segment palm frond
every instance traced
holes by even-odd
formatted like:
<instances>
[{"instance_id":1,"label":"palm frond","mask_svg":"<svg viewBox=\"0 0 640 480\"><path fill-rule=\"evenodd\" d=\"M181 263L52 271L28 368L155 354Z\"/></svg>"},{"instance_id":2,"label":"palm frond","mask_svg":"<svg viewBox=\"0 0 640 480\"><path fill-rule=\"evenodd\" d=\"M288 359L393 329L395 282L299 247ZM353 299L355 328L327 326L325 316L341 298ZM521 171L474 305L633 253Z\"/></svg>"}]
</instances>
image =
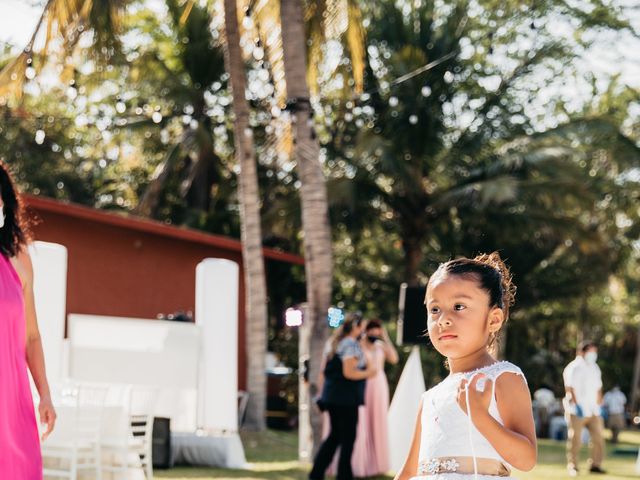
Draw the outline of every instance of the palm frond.
<instances>
[{"instance_id":1,"label":"palm frond","mask_svg":"<svg viewBox=\"0 0 640 480\"><path fill-rule=\"evenodd\" d=\"M351 65L354 82L355 92L358 94L362 93L364 86L364 74L366 67L366 38L363 26L362 13L355 0L349 0L348 5L348 23L345 35L351 58Z\"/></svg>"},{"instance_id":2,"label":"palm frond","mask_svg":"<svg viewBox=\"0 0 640 480\"><path fill-rule=\"evenodd\" d=\"M184 133L180 141L167 151L164 159L156 168L146 189L134 211L138 215L152 218L156 217L157 210L161 200L161 197L166 185L175 169L177 164L183 153L191 150L196 143L194 130L188 129Z\"/></svg>"},{"instance_id":3,"label":"palm frond","mask_svg":"<svg viewBox=\"0 0 640 480\"><path fill-rule=\"evenodd\" d=\"M276 100L282 109L286 105L287 95L285 77L280 20L280 4L279 0L259 0L253 7L253 11L247 13L251 14L255 21L253 28L247 34L253 35L259 39L259 48L263 48L265 57L268 62L274 86Z\"/></svg>"},{"instance_id":4,"label":"palm frond","mask_svg":"<svg viewBox=\"0 0 640 480\"><path fill-rule=\"evenodd\" d=\"M182 25L186 24L188 18L195 4L195 0L187 0L187 2L185 3L183 11L179 20L179 24Z\"/></svg>"},{"instance_id":5,"label":"palm frond","mask_svg":"<svg viewBox=\"0 0 640 480\"><path fill-rule=\"evenodd\" d=\"M279 109L285 109L287 105L287 90L286 86L280 18L280 0L257 0L252 6L248 0L240 0L239 11L253 19L253 22L246 23L239 19L242 33L245 37L249 36L258 39L256 47L262 49L266 61L264 65L268 68L274 89L274 99ZM293 150L293 133L290 123L282 116L272 118L273 133L267 143L273 145L279 154L283 157L289 158Z\"/></svg>"},{"instance_id":6,"label":"palm frond","mask_svg":"<svg viewBox=\"0 0 640 480\"><path fill-rule=\"evenodd\" d=\"M118 35L122 25L122 19L128 0L49 0L45 6L29 42L18 56L0 72L0 97L6 101L12 98L19 101L26 81L27 68L40 68L44 65L53 44L58 42L65 60L70 57L83 32L92 31L95 48L91 51L97 58L102 60L110 58L119 47ZM34 55L34 44L44 28L44 47L38 53L43 60L38 66L32 62ZM63 71L69 72L68 66Z\"/></svg>"},{"instance_id":7,"label":"palm frond","mask_svg":"<svg viewBox=\"0 0 640 480\"><path fill-rule=\"evenodd\" d=\"M29 56L24 53L15 58L4 67L0 73L0 104L3 104L14 98L17 101L21 101L24 84L26 80L26 70L29 64Z\"/></svg>"}]
</instances>

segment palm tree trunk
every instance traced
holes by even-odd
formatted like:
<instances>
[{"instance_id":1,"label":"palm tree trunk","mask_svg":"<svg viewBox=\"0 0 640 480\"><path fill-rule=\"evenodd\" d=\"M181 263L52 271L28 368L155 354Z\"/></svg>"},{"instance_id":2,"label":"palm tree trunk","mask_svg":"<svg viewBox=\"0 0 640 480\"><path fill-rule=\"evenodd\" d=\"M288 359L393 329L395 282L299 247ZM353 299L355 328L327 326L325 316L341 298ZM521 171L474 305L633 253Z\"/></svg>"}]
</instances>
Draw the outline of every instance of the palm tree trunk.
<instances>
[{"instance_id":1,"label":"palm tree trunk","mask_svg":"<svg viewBox=\"0 0 640 480\"><path fill-rule=\"evenodd\" d=\"M635 413L637 409L640 402L640 326L639 324L637 332L636 353L634 363L631 390L631 399L630 404L631 408L631 412Z\"/></svg>"},{"instance_id":2,"label":"palm tree trunk","mask_svg":"<svg viewBox=\"0 0 640 480\"><path fill-rule=\"evenodd\" d=\"M267 323L266 288L260 219L260 204L256 163L252 132L249 125L249 108L245 96L246 77L240 43L236 0L224 0L226 40L225 57L226 68L230 78L235 118L234 127L235 154L241 169L239 177L239 192L241 220L241 232L245 287L247 373L247 388L249 395L246 423L248 428L259 430L265 429L266 388L265 359L267 340Z\"/></svg>"},{"instance_id":3,"label":"palm tree trunk","mask_svg":"<svg viewBox=\"0 0 640 480\"><path fill-rule=\"evenodd\" d=\"M405 255L405 281L411 286L415 286L419 284L418 275L421 263L423 258L420 240L410 237L402 238L402 244Z\"/></svg>"},{"instance_id":4,"label":"palm tree trunk","mask_svg":"<svg viewBox=\"0 0 640 480\"><path fill-rule=\"evenodd\" d=\"M294 129L294 153L298 166L301 182L302 223L304 236L305 270L307 289L307 305L305 321L311 323L311 330L309 352L309 399L315 397L323 349L328 335L326 319L331 300L332 288L332 260L331 237L328 216L328 203L325 179L319 159L320 145L313 128L313 114L309 99L310 95L306 77L306 40L302 0L281 0L281 20L284 66L288 100L291 112ZM319 446L321 435L321 417L312 405L306 405L308 409L316 414L311 415L311 424L313 429L314 451Z\"/></svg>"},{"instance_id":5,"label":"palm tree trunk","mask_svg":"<svg viewBox=\"0 0 640 480\"><path fill-rule=\"evenodd\" d=\"M198 151L196 160L191 164L187 178L183 181L180 190L181 196L186 199L188 208L199 213L208 213L211 205L211 194L212 186L220 181L217 169L221 162L220 158L215 154L210 122L205 121L200 124L197 138L199 139Z\"/></svg>"},{"instance_id":6,"label":"palm tree trunk","mask_svg":"<svg viewBox=\"0 0 640 480\"><path fill-rule=\"evenodd\" d=\"M158 165L154 172L151 180L142 197L134 210L135 214L152 218L157 218L158 208L159 208L162 194L174 168L174 164L177 160L181 152L180 143L178 143L169 151L162 163Z\"/></svg>"}]
</instances>

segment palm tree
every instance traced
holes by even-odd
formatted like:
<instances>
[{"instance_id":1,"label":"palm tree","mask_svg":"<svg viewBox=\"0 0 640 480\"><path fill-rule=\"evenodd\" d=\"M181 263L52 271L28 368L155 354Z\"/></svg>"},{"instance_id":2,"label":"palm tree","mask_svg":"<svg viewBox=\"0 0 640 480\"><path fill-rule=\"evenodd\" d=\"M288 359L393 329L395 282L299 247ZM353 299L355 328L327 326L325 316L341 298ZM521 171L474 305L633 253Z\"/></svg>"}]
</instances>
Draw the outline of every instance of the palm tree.
<instances>
[{"instance_id":1,"label":"palm tree","mask_svg":"<svg viewBox=\"0 0 640 480\"><path fill-rule=\"evenodd\" d=\"M247 386L250 397L247 422L248 426L260 430L265 428L266 387L265 360L267 319L265 278L260 219L259 214L260 204L252 135L249 124L249 109L245 97L245 73L241 53L235 1L225 1L225 24L228 41L225 53L225 61L231 80L235 114L234 135L236 154L240 168L240 197L247 324L246 334L247 352ZM113 57L117 52L122 15L127 2L123 0L112 0L97 2L78 0L48 0L29 44L17 58L0 73L0 95L20 94L28 65L32 63L34 42L42 27L48 26L44 54L52 38L60 37L67 51L72 51L83 31L92 29L95 40L93 53L101 59ZM205 139L201 145L199 158L192 165L186 190L197 198L195 202L204 206L208 203L210 183L208 172L216 158L212 149L211 132L204 123L199 137ZM198 9L194 2L187 2L183 14L179 15L177 3L172 0L166 0L174 19L180 16L180 22L191 22L187 35L208 35L207 12ZM172 164L178 157L178 148L174 148L168 155L164 165L158 170L147 196L143 197L142 212L152 213L158 201L162 183L171 171ZM208 74L207 66L211 58L198 59L193 57L194 50L187 50L183 59L188 62L192 74ZM205 37L205 49L211 46Z\"/></svg>"},{"instance_id":2,"label":"palm tree","mask_svg":"<svg viewBox=\"0 0 640 480\"><path fill-rule=\"evenodd\" d=\"M283 55L288 102L294 127L294 155L296 159L301 181L301 195L307 289L307 308L305 321L310 323L309 376L311 383L309 400L315 395L314 382L319 376L320 362L328 333L328 327L325 321L331 300L332 288L332 257L331 234L328 216L328 205L326 185L319 156L319 142L313 128L313 114L306 77L306 55L303 13L301 0L281 0L281 20ZM311 418L314 435L314 445L318 447L321 433L320 416L315 414Z\"/></svg>"},{"instance_id":3,"label":"palm tree","mask_svg":"<svg viewBox=\"0 0 640 480\"><path fill-rule=\"evenodd\" d=\"M70 70L67 58L71 56L83 32L88 29L93 31L93 46L91 53L98 60L107 61L117 54L119 47L118 33L121 32L123 16L128 0L109 0L97 2L84 0L47 0L30 40L21 53L0 72L0 97L21 99L27 68L41 66L46 60L53 39L60 39L62 46L61 57L58 61L64 66L63 76L68 75ZM44 30L46 31L43 50L39 52L33 51L37 37Z\"/></svg>"},{"instance_id":4,"label":"palm tree","mask_svg":"<svg viewBox=\"0 0 640 480\"><path fill-rule=\"evenodd\" d=\"M216 82L222 83L225 70L222 45L214 39L209 27L212 20L210 13L204 8L193 6L189 11L189 16L184 18L183 8L174 0L166 0L173 28L168 36L160 27L152 32L154 45L140 47L138 61L129 65L130 76L137 78L137 82L130 80L134 88L166 92L175 104L169 111L165 111L159 126L164 126L174 118L183 116L187 106L197 127L193 128L188 126L183 129L177 144L169 147L163 162L158 165L151 180L134 211L138 214L157 219L168 182L178 176L182 176L179 195L191 214L184 221L190 225L196 223L193 219L210 210L212 185L224 183L225 176L229 176L220 157L215 152L212 121L207 111L206 95L211 93L211 86ZM162 57L158 52L162 47L166 48L170 43L173 55L167 60L167 53ZM140 125L140 120L135 117L121 126ZM136 22L147 21L154 25L158 21L137 17ZM142 69L147 70L144 76L139 74ZM150 119L145 123L153 124Z\"/></svg>"},{"instance_id":5,"label":"palm tree","mask_svg":"<svg viewBox=\"0 0 640 480\"><path fill-rule=\"evenodd\" d=\"M317 392L316 380L319 374L323 349L328 335L328 327L325 321L332 296L333 260L327 198L326 181L319 158L320 146L314 128L311 94L317 95L320 90L319 80L324 46L328 39L341 40L346 46L351 59L350 72L354 91L360 92L364 86L365 54L364 32L357 0L337 1L312 1L304 3L300 0L265 0L248 2L247 14L256 18L258 33L269 59L278 98L284 101L291 116L293 131L292 157L296 160L301 184L302 223L304 238L305 268L307 295L306 321L311 332L309 336L309 391L300 396L311 401ZM310 402L300 408L311 412L314 448L319 447L321 436L321 418ZM279 129L280 135L287 135L288 124Z\"/></svg>"},{"instance_id":6,"label":"palm tree","mask_svg":"<svg viewBox=\"0 0 640 480\"><path fill-rule=\"evenodd\" d=\"M353 121L347 121L343 111L334 116L346 124L328 133L330 157L347 164L349 177L344 174L329 185L343 188L341 214L352 208L352 214L339 219L347 225L369 218L403 243L404 281L424 282L421 272L433 271L439 262L456 255L470 255L497 248L511 261L518 284L527 286L518 293L519 310L547 302L586 298L601 290L611 273L618 271L630 249L628 236L637 240L637 230L621 228L614 221L618 214L633 226L639 213L627 205L637 197L637 176L632 174L640 159L638 146L623 136L606 112L582 112L556 127L535 134L522 113L522 103L512 94L528 84L529 72L553 58L565 71L571 55L548 37L499 80L497 90L487 92L476 79L483 76L484 57L476 55L467 62L458 49L462 39L474 38L464 9L452 9L436 21L428 6L414 10L408 19L392 2L370 4L385 21L372 21L368 36L374 63L385 67L376 72L377 83L368 86L372 98L352 102L362 114L348 112ZM540 334L538 324L515 313L507 351L525 365L533 365L526 355L532 356L530 338ZM556 322L557 328L579 328L573 314ZM469 110L475 109L466 129L458 124L460 110ZM625 103L610 110L626 115ZM443 60L428 69L419 70L437 59ZM519 94L519 98L535 98L535 90L528 95ZM354 190L353 195L345 195L345 186ZM381 284L387 279L382 276L374 281Z\"/></svg>"},{"instance_id":7,"label":"palm tree","mask_svg":"<svg viewBox=\"0 0 640 480\"><path fill-rule=\"evenodd\" d=\"M447 9L439 9L431 2L419 2L408 14L395 2L369 3L371 19L367 34L371 56L370 95L351 100L352 107L337 115L336 128L325 134L335 155L344 160L361 191L369 195L369 204L380 205L379 211L400 237L404 254L404 282L419 284L429 238L436 238L459 220L454 212L470 202L480 210L505 205L526 191L561 196L561 192L581 195L576 164L569 160L565 147L518 153L533 128L524 116L521 98L535 98L536 90L525 82L531 72L552 58L560 64L570 60L572 54L551 36L539 34L534 48L511 55L512 68L503 72L492 65L486 52L498 44L491 40L491 30L483 24L494 12L484 12L469 19L467 0L450 2ZM465 43L477 37L485 53L462 52ZM543 184L534 175L560 169ZM486 77L494 77L495 87L487 88ZM525 21L514 13L514 20ZM532 149L538 142L527 142Z\"/></svg>"},{"instance_id":8,"label":"palm tree","mask_svg":"<svg viewBox=\"0 0 640 480\"><path fill-rule=\"evenodd\" d=\"M246 84L245 67L241 51L236 0L224 0L224 7L226 40L225 60L230 78L235 118L234 127L234 139L236 156L241 169L239 186L241 202L242 236L247 322L246 336L247 348L247 380L250 406L247 410L247 421L250 426L258 430L265 429L266 387L265 360L267 340L267 323L266 292L260 218L260 203L255 153L252 133L249 122L249 107L245 96Z\"/></svg>"}]
</instances>

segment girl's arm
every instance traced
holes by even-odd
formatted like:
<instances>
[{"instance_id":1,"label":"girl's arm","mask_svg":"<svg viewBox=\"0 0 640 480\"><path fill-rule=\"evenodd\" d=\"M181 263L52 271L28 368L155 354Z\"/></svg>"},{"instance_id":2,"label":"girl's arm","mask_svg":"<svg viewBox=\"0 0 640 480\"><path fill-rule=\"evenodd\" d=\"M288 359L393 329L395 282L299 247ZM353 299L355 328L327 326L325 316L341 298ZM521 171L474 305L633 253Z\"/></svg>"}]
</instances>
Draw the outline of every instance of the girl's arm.
<instances>
[{"instance_id":1,"label":"girl's arm","mask_svg":"<svg viewBox=\"0 0 640 480\"><path fill-rule=\"evenodd\" d=\"M18 254L16 258L20 266L22 277L25 307L26 329L26 351L27 363L40 397L39 409L40 421L47 424L47 429L43 436L44 440L54 428L56 414L51 399L50 391L46 375L43 349L36 316L33 286L33 268L29 254L25 249Z\"/></svg>"},{"instance_id":2,"label":"girl's arm","mask_svg":"<svg viewBox=\"0 0 640 480\"><path fill-rule=\"evenodd\" d=\"M495 387L496 401L504 426L488 413L493 387L492 380L486 379L484 391L478 393L476 386L479 379L486 376L482 374L475 375L469 384L469 401L473 423L480 432L492 445L502 458L518 470L529 471L535 466L537 459L537 448L530 393L525 381L518 375L508 373L498 376ZM463 380L459 394L459 402L466 413L465 388L466 381Z\"/></svg>"},{"instance_id":3,"label":"girl's arm","mask_svg":"<svg viewBox=\"0 0 640 480\"><path fill-rule=\"evenodd\" d=\"M419 455L421 436L422 401L421 400L418 412L414 434L412 441L411 446L404 464L393 480L407 480L412 477L416 476L418 467Z\"/></svg>"}]
</instances>

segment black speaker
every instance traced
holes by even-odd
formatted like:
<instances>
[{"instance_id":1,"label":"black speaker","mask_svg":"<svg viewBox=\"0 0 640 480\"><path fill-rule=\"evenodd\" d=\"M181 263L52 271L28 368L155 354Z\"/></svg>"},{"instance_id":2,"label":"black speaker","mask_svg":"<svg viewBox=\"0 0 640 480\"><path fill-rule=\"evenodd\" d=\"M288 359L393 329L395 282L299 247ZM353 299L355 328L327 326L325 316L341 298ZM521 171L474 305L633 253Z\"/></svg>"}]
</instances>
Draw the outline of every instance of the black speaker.
<instances>
[{"instance_id":1,"label":"black speaker","mask_svg":"<svg viewBox=\"0 0 640 480\"><path fill-rule=\"evenodd\" d=\"M396 343L399 345L416 344L425 344L426 340L425 336L427 329L427 313L424 303L426 288L417 286L408 286L405 282L400 286L399 307L399 313L397 329L397 339Z\"/></svg>"},{"instance_id":2,"label":"black speaker","mask_svg":"<svg viewBox=\"0 0 640 480\"><path fill-rule=\"evenodd\" d=\"M152 463L154 468L167 469L173 467L173 463L171 447L170 420L169 418L156 417L153 422L152 445Z\"/></svg>"},{"instance_id":3,"label":"black speaker","mask_svg":"<svg viewBox=\"0 0 640 480\"><path fill-rule=\"evenodd\" d=\"M272 429L285 430L292 430L295 419L292 417L287 399L287 384L294 380L297 386L297 376L293 378L291 373L276 373L273 371L267 371L267 378L266 420L267 427Z\"/></svg>"}]
</instances>

